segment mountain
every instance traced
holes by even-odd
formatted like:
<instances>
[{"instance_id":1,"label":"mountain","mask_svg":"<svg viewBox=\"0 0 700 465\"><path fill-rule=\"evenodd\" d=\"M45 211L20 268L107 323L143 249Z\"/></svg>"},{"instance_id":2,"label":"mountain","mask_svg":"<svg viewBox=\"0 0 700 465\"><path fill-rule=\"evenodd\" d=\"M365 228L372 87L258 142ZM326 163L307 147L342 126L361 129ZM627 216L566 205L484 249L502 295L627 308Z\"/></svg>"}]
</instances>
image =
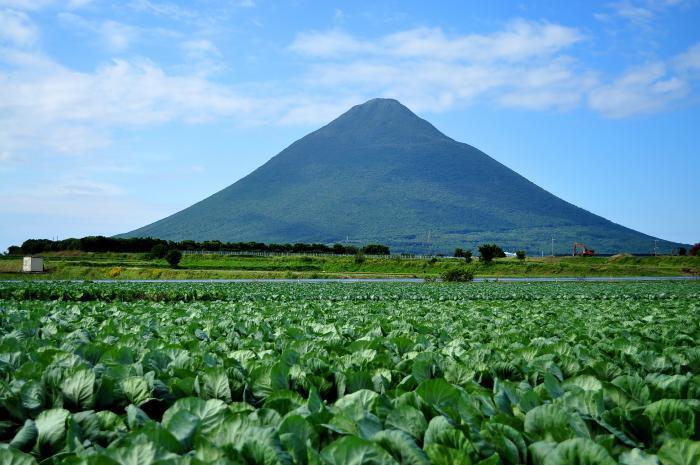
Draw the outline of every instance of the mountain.
<instances>
[{"instance_id":1,"label":"mountain","mask_svg":"<svg viewBox=\"0 0 700 465\"><path fill-rule=\"evenodd\" d=\"M475 248L478 243L496 242L507 250L524 249L533 254L550 251L552 236L556 252L565 253L571 250L572 241L581 242L601 253L631 252L651 253L655 238L614 223L567 202L544 190L474 147L451 139L397 101L390 99L373 99L348 111L327 125L295 142L252 173L213 195L175 214L120 236L125 237L148 236L174 240L203 240L275 242L310 242L333 243L348 240L358 244L381 243L389 245L393 251L449 253L456 247ZM658 245L663 251L679 245L659 239Z\"/></svg>"}]
</instances>

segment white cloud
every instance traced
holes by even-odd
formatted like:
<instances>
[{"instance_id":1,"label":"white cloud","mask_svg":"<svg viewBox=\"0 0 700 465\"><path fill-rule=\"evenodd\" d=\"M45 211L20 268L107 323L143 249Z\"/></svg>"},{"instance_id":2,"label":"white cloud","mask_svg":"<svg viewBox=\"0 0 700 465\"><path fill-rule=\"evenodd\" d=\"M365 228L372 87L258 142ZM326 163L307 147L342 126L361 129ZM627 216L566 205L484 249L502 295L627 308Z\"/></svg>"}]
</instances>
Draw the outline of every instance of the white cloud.
<instances>
[{"instance_id":1,"label":"white cloud","mask_svg":"<svg viewBox=\"0 0 700 465\"><path fill-rule=\"evenodd\" d=\"M687 95L690 89L688 83L681 79L670 75L665 64L656 62L630 70L609 84L597 87L591 92L589 100L591 108L609 117L617 118L649 113L657 112L678 101Z\"/></svg>"},{"instance_id":2,"label":"white cloud","mask_svg":"<svg viewBox=\"0 0 700 465\"><path fill-rule=\"evenodd\" d=\"M474 34L449 37L439 28L417 28L386 35L376 40L361 40L339 30L320 32L316 31L299 34L291 45L291 50L308 56L346 58L348 54L365 54L384 57L407 58L427 58L454 61L520 61L534 57L552 55L581 41L585 38L578 30L550 23L515 20L508 24L504 30L490 35L482 35Z\"/></svg>"},{"instance_id":3,"label":"white cloud","mask_svg":"<svg viewBox=\"0 0 700 465\"><path fill-rule=\"evenodd\" d=\"M0 44L6 42L16 46L25 47L33 44L38 40L39 34L39 30L24 12L7 9L5 10L0 10Z\"/></svg>"},{"instance_id":4,"label":"white cloud","mask_svg":"<svg viewBox=\"0 0 700 465\"><path fill-rule=\"evenodd\" d=\"M244 125L267 124L316 124L326 122L354 104L375 96L398 98L417 111L441 111L482 101L493 105L538 110L568 110L586 105L608 117L622 117L663 110L688 94L693 86L691 71L700 69L700 43L672 60L647 65L612 78L585 67L568 54L585 37L579 30L551 23L518 20L507 24L503 30L488 34L450 35L438 28L419 28L386 34L370 41L338 30L300 33L288 48L304 57L306 74L279 87L277 80L237 87L217 83L210 78L222 61L221 52L211 40L197 36L179 43L188 67L179 66L177 73L147 59L113 59L90 71L75 71L32 49L0 47L0 153L19 159L30 153L78 154L96 151L111 144L115 129L136 129L178 121L189 123L226 120ZM130 26L111 22L87 22L77 15L63 13L64 21L100 31L111 30L113 52L128 46L131 39L120 34Z\"/></svg>"},{"instance_id":5,"label":"white cloud","mask_svg":"<svg viewBox=\"0 0 700 465\"><path fill-rule=\"evenodd\" d=\"M488 35L464 35L448 36L439 28L419 28L388 34L373 40L361 39L339 30L299 34L290 46L291 50L313 60L306 79L308 86L331 90L345 89L359 91L368 96L388 96L398 98L417 110L441 111L454 106L468 104L478 98L491 99L500 105L533 109L570 108L579 103L586 89L591 86L594 79L590 73L580 72L578 65L564 54L565 50L585 39L578 30L550 23L517 20L507 24L504 30Z\"/></svg>"},{"instance_id":6,"label":"white cloud","mask_svg":"<svg viewBox=\"0 0 700 465\"><path fill-rule=\"evenodd\" d=\"M175 74L146 59L114 59L90 71L76 71L57 63L41 53L0 48L0 133L0 152L21 161L40 153L45 157L62 154L77 155L94 152L111 145L113 132L118 129L140 129L176 121L194 124L224 119L244 125L270 124L302 124L323 122L326 117L335 117L363 96L357 96L352 100L335 96L307 96L303 93L285 95L285 91L270 87L263 92L258 90L237 91L232 87L212 82L205 73L194 71ZM207 40L193 40L183 44L188 53L216 56L219 50Z\"/></svg>"},{"instance_id":7,"label":"white cloud","mask_svg":"<svg viewBox=\"0 0 700 465\"><path fill-rule=\"evenodd\" d=\"M552 55L583 40L583 36L578 30L554 24L517 20L512 22L502 31L489 35L465 35L448 39L440 28L421 28L389 35L385 41L396 55L407 57L429 57L450 60L459 60L489 62L502 60L516 62L540 56Z\"/></svg>"},{"instance_id":8,"label":"white cloud","mask_svg":"<svg viewBox=\"0 0 700 465\"><path fill-rule=\"evenodd\" d=\"M35 58L31 66L22 68L11 73L0 73L0 100L4 109L0 116L0 151L12 152L29 148L36 150L41 146L54 152L81 153L109 145L111 129L123 127L143 127L175 120L198 122L221 116L234 116L251 111L256 102L249 98L239 96L229 89L193 75L171 75L150 61L115 60L100 67L91 73L74 71L45 59Z\"/></svg>"},{"instance_id":9,"label":"white cloud","mask_svg":"<svg viewBox=\"0 0 700 465\"><path fill-rule=\"evenodd\" d=\"M502 106L536 110L568 110L586 106L608 117L617 118L662 111L690 93L693 87L691 71L700 69L700 44L675 58L630 70L618 76L611 76L585 66L568 55L572 47L585 39L580 31L555 24L517 20L512 22L502 31L486 35L448 35L438 28L420 28L387 34L372 40L362 39L339 30L300 33L290 46L291 50L308 59L310 68L306 76L306 85L329 94L343 95L349 93L397 98L418 111L438 111L482 101Z\"/></svg>"}]
</instances>

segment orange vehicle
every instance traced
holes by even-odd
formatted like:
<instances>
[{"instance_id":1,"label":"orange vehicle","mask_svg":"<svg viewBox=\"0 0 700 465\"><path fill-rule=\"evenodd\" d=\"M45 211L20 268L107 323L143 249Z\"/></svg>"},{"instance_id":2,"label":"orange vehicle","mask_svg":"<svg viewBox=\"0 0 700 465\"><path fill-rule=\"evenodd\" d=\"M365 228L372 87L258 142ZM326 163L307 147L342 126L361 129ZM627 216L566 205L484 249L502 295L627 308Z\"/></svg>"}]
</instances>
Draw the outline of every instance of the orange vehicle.
<instances>
[{"instance_id":1,"label":"orange vehicle","mask_svg":"<svg viewBox=\"0 0 700 465\"><path fill-rule=\"evenodd\" d=\"M595 254L594 250L590 249L587 248L585 244L581 243L573 243L573 256L579 255L584 256L591 256L595 255Z\"/></svg>"}]
</instances>

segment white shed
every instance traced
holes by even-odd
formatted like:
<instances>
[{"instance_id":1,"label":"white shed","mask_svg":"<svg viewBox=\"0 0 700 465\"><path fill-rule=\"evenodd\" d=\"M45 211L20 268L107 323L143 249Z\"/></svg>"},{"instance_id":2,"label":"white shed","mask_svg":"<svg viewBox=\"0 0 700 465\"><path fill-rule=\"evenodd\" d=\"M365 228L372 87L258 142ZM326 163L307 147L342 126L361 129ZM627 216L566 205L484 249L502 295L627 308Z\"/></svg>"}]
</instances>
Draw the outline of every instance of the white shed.
<instances>
[{"instance_id":1,"label":"white shed","mask_svg":"<svg viewBox=\"0 0 700 465\"><path fill-rule=\"evenodd\" d=\"M43 258L39 257L24 257L22 271L25 272L43 272L44 270L43 262Z\"/></svg>"}]
</instances>

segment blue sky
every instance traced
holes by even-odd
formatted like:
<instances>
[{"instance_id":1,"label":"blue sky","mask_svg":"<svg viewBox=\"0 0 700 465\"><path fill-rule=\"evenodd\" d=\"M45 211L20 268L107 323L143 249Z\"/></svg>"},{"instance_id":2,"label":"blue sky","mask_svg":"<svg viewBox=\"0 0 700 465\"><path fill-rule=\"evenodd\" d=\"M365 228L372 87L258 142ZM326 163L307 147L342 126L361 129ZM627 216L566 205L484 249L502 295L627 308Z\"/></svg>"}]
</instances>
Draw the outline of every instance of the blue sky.
<instances>
[{"instance_id":1,"label":"blue sky","mask_svg":"<svg viewBox=\"0 0 700 465\"><path fill-rule=\"evenodd\" d=\"M300 137L333 119L351 106L374 97L395 97L451 137L475 146L561 198L624 225L668 240L700 242L700 218L697 214L700 118L700 0L649 0L546 2L271 1L261 0L168 2L155 0L0 0L0 250L29 238L75 237L125 232L175 212L240 179Z\"/></svg>"}]
</instances>

